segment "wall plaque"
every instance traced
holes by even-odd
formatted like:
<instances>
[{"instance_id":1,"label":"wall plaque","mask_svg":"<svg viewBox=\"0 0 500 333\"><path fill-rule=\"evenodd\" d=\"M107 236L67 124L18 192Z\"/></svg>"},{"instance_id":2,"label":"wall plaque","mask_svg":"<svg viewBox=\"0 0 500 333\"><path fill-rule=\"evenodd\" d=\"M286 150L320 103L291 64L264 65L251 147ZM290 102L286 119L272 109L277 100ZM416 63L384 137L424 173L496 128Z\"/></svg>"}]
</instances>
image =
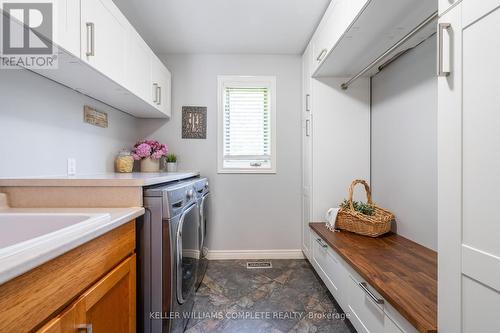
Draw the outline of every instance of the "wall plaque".
<instances>
[{"instance_id":1,"label":"wall plaque","mask_svg":"<svg viewBox=\"0 0 500 333\"><path fill-rule=\"evenodd\" d=\"M109 127L108 126L108 117L107 113L98 111L88 106L84 106L84 121L89 124L100 127L105 128Z\"/></svg>"},{"instance_id":2,"label":"wall plaque","mask_svg":"<svg viewBox=\"0 0 500 333\"><path fill-rule=\"evenodd\" d=\"M182 139L206 139L207 115L207 107L191 106L182 106Z\"/></svg>"}]
</instances>

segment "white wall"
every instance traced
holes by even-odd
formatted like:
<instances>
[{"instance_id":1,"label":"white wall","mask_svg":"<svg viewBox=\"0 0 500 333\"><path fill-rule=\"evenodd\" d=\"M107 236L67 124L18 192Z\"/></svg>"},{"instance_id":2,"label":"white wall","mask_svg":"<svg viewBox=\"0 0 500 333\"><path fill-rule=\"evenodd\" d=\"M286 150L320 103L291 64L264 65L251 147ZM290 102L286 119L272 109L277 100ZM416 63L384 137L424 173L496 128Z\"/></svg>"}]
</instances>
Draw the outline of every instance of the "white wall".
<instances>
[{"instance_id":1,"label":"white wall","mask_svg":"<svg viewBox=\"0 0 500 333\"><path fill-rule=\"evenodd\" d=\"M77 158L77 173L87 174L113 171L113 161L116 154L121 148L130 147L138 137L136 131L137 119L100 103L65 87L25 70L1 70L0 78L0 177L16 177L67 174L67 157ZM105 129L83 123L83 105L89 105L109 114L109 128Z\"/></svg>"},{"instance_id":2,"label":"white wall","mask_svg":"<svg viewBox=\"0 0 500 333\"><path fill-rule=\"evenodd\" d=\"M432 249L437 249L437 95L436 62L436 38L431 38L393 63L372 79L372 183L374 199L377 204L394 212L397 220L397 232L403 236Z\"/></svg>"},{"instance_id":3,"label":"white wall","mask_svg":"<svg viewBox=\"0 0 500 333\"><path fill-rule=\"evenodd\" d=\"M143 136L153 137L168 144L171 151L178 154L180 169L196 169L209 178L213 195L212 202L211 223L208 240L211 250L251 250L300 249L301 193L301 56L245 55L186 55L168 55L165 60L173 75L173 105L172 120L168 123L156 120L143 120L140 126ZM273 75L277 77L277 175L249 175L217 174L217 147L216 143L217 117L217 75ZM207 140L181 139L181 108L185 105L208 106Z\"/></svg>"},{"instance_id":4,"label":"white wall","mask_svg":"<svg viewBox=\"0 0 500 333\"><path fill-rule=\"evenodd\" d=\"M313 221L325 221L325 215L329 208L336 207L348 196L348 190L353 180L358 179L370 180L370 79L363 78L356 81L346 90L341 90L340 85L348 79L342 78L322 78L313 80L312 89L312 101L313 165L313 200L312 217ZM358 186L355 191L355 200L367 201L363 186Z\"/></svg>"}]
</instances>

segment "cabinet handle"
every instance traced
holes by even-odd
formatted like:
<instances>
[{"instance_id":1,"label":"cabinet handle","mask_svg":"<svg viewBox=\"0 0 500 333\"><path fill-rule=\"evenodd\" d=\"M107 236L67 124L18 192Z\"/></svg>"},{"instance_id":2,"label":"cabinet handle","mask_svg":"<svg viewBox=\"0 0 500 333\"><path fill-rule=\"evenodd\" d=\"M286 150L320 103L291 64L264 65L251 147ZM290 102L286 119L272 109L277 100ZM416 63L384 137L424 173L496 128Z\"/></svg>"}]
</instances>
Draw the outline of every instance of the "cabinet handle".
<instances>
[{"instance_id":1,"label":"cabinet handle","mask_svg":"<svg viewBox=\"0 0 500 333\"><path fill-rule=\"evenodd\" d=\"M451 24L449 23L439 23L438 32L438 76L442 77L446 77L450 74L450 70L444 70L444 55L443 36L444 30L448 30L451 26Z\"/></svg>"},{"instance_id":2,"label":"cabinet handle","mask_svg":"<svg viewBox=\"0 0 500 333\"><path fill-rule=\"evenodd\" d=\"M310 95L308 94L306 94L306 111L310 111Z\"/></svg>"},{"instance_id":3,"label":"cabinet handle","mask_svg":"<svg viewBox=\"0 0 500 333\"><path fill-rule=\"evenodd\" d=\"M321 62L326 54L328 50L329 49L323 49L316 59L319 62Z\"/></svg>"},{"instance_id":4,"label":"cabinet handle","mask_svg":"<svg viewBox=\"0 0 500 333\"><path fill-rule=\"evenodd\" d=\"M310 121L308 118L306 121L306 125L305 123L306 127L305 129L306 133L306 136L309 137L310 135Z\"/></svg>"},{"instance_id":5,"label":"cabinet handle","mask_svg":"<svg viewBox=\"0 0 500 333\"><path fill-rule=\"evenodd\" d=\"M321 247L326 248L329 246L325 244L324 244L322 240L319 238L316 239L316 240L320 245Z\"/></svg>"},{"instance_id":6,"label":"cabinet handle","mask_svg":"<svg viewBox=\"0 0 500 333\"><path fill-rule=\"evenodd\" d=\"M261 167L262 165L262 163L258 162L254 162L250 163L250 166L255 167Z\"/></svg>"},{"instance_id":7,"label":"cabinet handle","mask_svg":"<svg viewBox=\"0 0 500 333\"><path fill-rule=\"evenodd\" d=\"M363 291L377 304L384 304L384 300L382 299L377 298L368 288L368 286L366 282L359 282L358 284Z\"/></svg>"},{"instance_id":8,"label":"cabinet handle","mask_svg":"<svg viewBox=\"0 0 500 333\"><path fill-rule=\"evenodd\" d=\"M153 83L153 89L154 101L153 101L156 105L158 102L158 85L157 83Z\"/></svg>"},{"instance_id":9,"label":"cabinet handle","mask_svg":"<svg viewBox=\"0 0 500 333\"><path fill-rule=\"evenodd\" d=\"M83 324L78 326L77 325L77 330L80 331L85 331L87 333L92 333L93 331L92 324Z\"/></svg>"},{"instance_id":10,"label":"cabinet handle","mask_svg":"<svg viewBox=\"0 0 500 333\"><path fill-rule=\"evenodd\" d=\"M162 90L161 86L159 86L157 87L158 93L158 100L157 104L160 105L162 104Z\"/></svg>"},{"instance_id":11,"label":"cabinet handle","mask_svg":"<svg viewBox=\"0 0 500 333\"><path fill-rule=\"evenodd\" d=\"M87 50L86 55L87 57L94 56L95 56L95 27L94 23L88 22L86 23L87 33Z\"/></svg>"}]
</instances>

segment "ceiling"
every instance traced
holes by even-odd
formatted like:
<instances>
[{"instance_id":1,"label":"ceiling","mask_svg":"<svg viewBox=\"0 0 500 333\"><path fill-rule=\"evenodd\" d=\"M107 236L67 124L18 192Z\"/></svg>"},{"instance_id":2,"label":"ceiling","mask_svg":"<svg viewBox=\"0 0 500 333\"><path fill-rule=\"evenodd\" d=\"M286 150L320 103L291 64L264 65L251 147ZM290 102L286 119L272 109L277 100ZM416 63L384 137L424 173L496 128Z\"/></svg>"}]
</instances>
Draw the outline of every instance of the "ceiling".
<instances>
[{"instance_id":1,"label":"ceiling","mask_svg":"<svg viewBox=\"0 0 500 333\"><path fill-rule=\"evenodd\" d=\"M328 5L331 0L113 0L116 4L153 49L159 53L238 53L261 54L298 54L302 53Z\"/></svg>"}]
</instances>

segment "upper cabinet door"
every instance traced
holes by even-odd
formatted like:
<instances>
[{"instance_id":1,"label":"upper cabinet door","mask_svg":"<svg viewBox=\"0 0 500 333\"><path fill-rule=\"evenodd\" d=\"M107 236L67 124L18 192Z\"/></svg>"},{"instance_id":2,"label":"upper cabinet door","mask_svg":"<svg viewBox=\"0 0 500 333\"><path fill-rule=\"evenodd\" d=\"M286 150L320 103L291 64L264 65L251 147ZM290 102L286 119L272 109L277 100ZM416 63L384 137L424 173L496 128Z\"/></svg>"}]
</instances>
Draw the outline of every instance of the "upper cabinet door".
<instances>
[{"instance_id":1,"label":"upper cabinet door","mask_svg":"<svg viewBox=\"0 0 500 333\"><path fill-rule=\"evenodd\" d=\"M152 79L150 70L152 58L150 49L134 29L130 26L127 32L127 37L125 59L125 79L124 83L125 87L144 100L150 102L151 100L150 83Z\"/></svg>"},{"instance_id":2,"label":"upper cabinet door","mask_svg":"<svg viewBox=\"0 0 500 333\"><path fill-rule=\"evenodd\" d=\"M124 82L124 78L126 41L126 33L127 29L123 25L123 21L117 12L118 10L110 0L85 0L81 2L81 59L87 62L92 66L116 82L120 83Z\"/></svg>"},{"instance_id":3,"label":"upper cabinet door","mask_svg":"<svg viewBox=\"0 0 500 333\"><path fill-rule=\"evenodd\" d=\"M154 104L161 112L170 117L171 115L171 73L160 60L153 54L151 65L151 73L152 81L151 86L153 106Z\"/></svg>"},{"instance_id":4,"label":"upper cabinet door","mask_svg":"<svg viewBox=\"0 0 500 333\"><path fill-rule=\"evenodd\" d=\"M462 0L439 0L438 4L439 14L440 15L441 15L445 12L451 7L456 4Z\"/></svg>"},{"instance_id":5,"label":"upper cabinet door","mask_svg":"<svg viewBox=\"0 0 500 333\"><path fill-rule=\"evenodd\" d=\"M55 22L56 26L54 30L53 42L75 56L80 57L81 40L80 37L80 0L59 0L54 3Z\"/></svg>"},{"instance_id":6,"label":"upper cabinet door","mask_svg":"<svg viewBox=\"0 0 500 333\"><path fill-rule=\"evenodd\" d=\"M325 60L327 56L350 26L367 2L367 0L332 0L332 1L325 14L313 38L313 60L312 73L314 73L319 66Z\"/></svg>"}]
</instances>

